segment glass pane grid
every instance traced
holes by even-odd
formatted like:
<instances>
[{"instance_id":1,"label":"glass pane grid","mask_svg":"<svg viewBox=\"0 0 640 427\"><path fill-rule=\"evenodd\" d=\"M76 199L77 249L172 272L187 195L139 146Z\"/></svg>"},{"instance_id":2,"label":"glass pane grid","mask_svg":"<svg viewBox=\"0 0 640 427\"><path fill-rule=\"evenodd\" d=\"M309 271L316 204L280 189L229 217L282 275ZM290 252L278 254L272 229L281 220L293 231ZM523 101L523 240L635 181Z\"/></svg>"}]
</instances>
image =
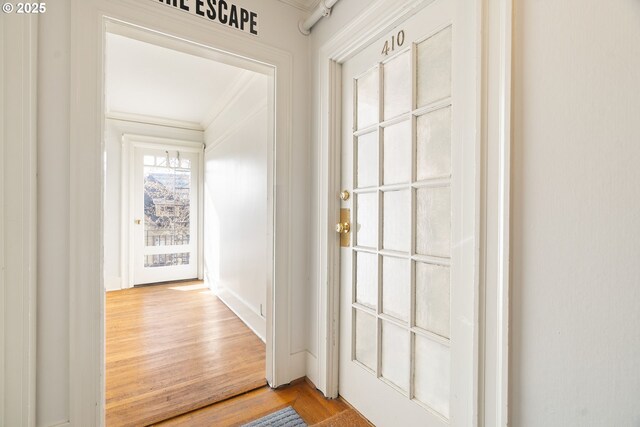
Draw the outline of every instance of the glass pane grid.
<instances>
[{"instance_id":1,"label":"glass pane grid","mask_svg":"<svg viewBox=\"0 0 640 427\"><path fill-rule=\"evenodd\" d=\"M170 266L189 265L190 261L190 253L171 253L167 254L162 254L144 255L144 267L147 268L168 267Z\"/></svg>"},{"instance_id":2,"label":"glass pane grid","mask_svg":"<svg viewBox=\"0 0 640 427\"><path fill-rule=\"evenodd\" d=\"M357 161L358 138L371 132L377 132L378 152L374 162L377 169L377 186L361 186L355 172L353 186L355 196L377 192L377 246L364 246L355 238L352 254L365 253L377 256L377 303L375 309L358 303L354 292L352 309L355 317L357 312L376 316L376 357L375 370L357 360L354 348L353 360L386 384L444 420L448 418L448 399L446 407L440 398L448 394L429 383L425 388L426 375L422 366L420 372L416 372L417 357L432 358L423 348L438 348L441 356L449 352L450 340L416 324L417 299L416 263L450 267L450 251L438 251L433 254L420 253L417 249L418 211L418 190L425 188L451 188L451 171L447 169L446 152L430 165L432 172L425 174L420 171L418 165L418 120L423 126L428 118L421 118L433 112L452 106L450 89L436 88L436 94L419 93L418 83L419 61L419 43L413 43L411 47L377 66L378 90L378 113L377 123L360 123L354 108L356 128L354 132L354 167L357 172ZM385 247L385 202L393 202L388 196L393 192L408 191L408 211L403 225L409 230L407 247L392 245ZM395 104L401 97L396 92L390 97L385 94L395 84L389 78L393 73L391 62L403 54L409 55L410 88L409 105L405 108ZM406 173L407 178L403 178L402 170L387 171L388 167L396 165L398 160L391 144L385 146L393 135L393 127L409 119L410 139L407 146L398 145L397 149L408 149L410 160ZM406 315L389 309L389 302L385 292L385 262L388 268L394 268L394 276L403 277L399 280L408 281L408 286L401 292L409 292L409 296L395 300L392 304L406 306ZM393 339L385 335L385 324L388 330L395 331L395 341L399 339L399 330L405 338L406 349L397 356L407 359L392 359L398 363L390 363L391 358L395 357L388 347ZM433 67L446 66L429 71L438 80L447 81L446 69L447 53L440 45L429 49L437 54L440 62ZM406 273L400 274L396 267L389 267L388 256L405 262ZM437 40L446 28L422 41ZM435 391L441 393L432 401L430 393ZM432 375L435 369L432 365L428 374ZM416 383L416 375L420 375L421 382ZM442 378L438 377L438 384L444 384ZM357 208L354 203L355 216L357 219ZM448 379L449 371L442 372ZM416 345L416 340L420 341L420 349Z\"/></svg>"},{"instance_id":3,"label":"glass pane grid","mask_svg":"<svg viewBox=\"0 0 640 427\"><path fill-rule=\"evenodd\" d=\"M382 207L380 220L382 224L382 243L381 250L390 251L409 254L411 250L411 237L412 233L411 226L411 191L408 189L381 191L382 197Z\"/></svg>"},{"instance_id":4,"label":"glass pane grid","mask_svg":"<svg viewBox=\"0 0 640 427\"><path fill-rule=\"evenodd\" d=\"M444 258L450 258L451 246L451 190L449 185L440 187L430 187L418 188L416 191L416 241L415 248L416 254Z\"/></svg>"},{"instance_id":5,"label":"glass pane grid","mask_svg":"<svg viewBox=\"0 0 640 427\"><path fill-rule=\"evenodd\" d=\"M414 325L410 328L411 332L417 336L421 336L422 337L438 343L449 348L451 343L449 338L444 337L427 330Z\"/></svg>"},{"instance_id":6,"label":"glass pane grid","mask_svg":"<svg viewBox=\"0 0 640 427\"><path fill-rule=\"evenodd\" d=\"M378 232L379 234L378 223L379 197L377 189L372 191L362 192L358 192L354 194L353 213L354 222L353 227L353 232L354 246L376 250L378 249Z\"/></svg>"},{"instance_id":7,"label":"glass pane grid","mask_svg":"<svg viewBox=\"0 0 640 427\"><path fill-rule=\"evenodd\" d=\"M437 265L449 267L451 266L451 258L446 258L416 254L411 257L414 261L421 262L427 264Z\"/></svg>"},{"instance_id":8,"label":"glass pane grid","mask_svg":"<svg viewBox=\"0 0 640 427\"><path fill-rule=\"evenodd\" d=\"M412 188L418 189L427 188L448 187L451 183L451 177L444 177L442 178L436 178L425 180L419 181L415 181L411 184Z\"/></svg>"},{"instance_id":9,"label":"glass pane grid","mask_svg":"<svg viewBox=\"0 0 640 427\"><path fill-rule=\"evenodd\" d=\"M377 127L372 130L354 137L354 149L355 165L354 174L356 181L353 188L374 188L378 186L379 180L379 170L378 166L379 152L379 133Z\"/></svg>"},{"instance_id":10,"label":"glass pane grid","mask_svg":"<svg viewBox=\"0 0 640 427\"><path fill-rule=\"evenodd\" d=\"M416 278L416 294L417 304L415 308L415 327L426 330L445 339L449 339L450 335L450 268L448 267L418 262L414 265Z\"/></svg>"},{"instance_id":11,"label":"glass pane grid","mask_svg":"<svg viewBox=\"0 0 640 427\"><path fill-rule=\"evenodd\" d=\"M407 330L409 330L410 329L408 319L407 321L403 321L403 320L386 313L382 312L381 312L377 314L380 319L393 324L399 327L401 327ZM382 307L384 307L383 304Z\"/></svg>"},{"instance_id":12,"label":"glass pane grid","mask_svg":"<svg viewBox=\"0 0 640 427\"><path fill-rule=\"evenodd\" d=\"M405 49L400 51L382 63L381 71L382 75L381 82L381 116L384 121L391 120L413 109L413 88L412 81L403 76L404 72L411 75L412 61L413 57L411 49Z\"/></svg>"},{"instance_id":13,"label":"glass pane grid","mask_svg":"<svg viewBox=\"0 0 640 427\"><path fill-rule=\"evenodd\" d=\"M415 395L410 398L412 402L413 402L418 405L422 408L441 420L442 421L446 423L449 423L450 421L448 417L440 413L426 403L425 403L416 398ZM414 383L414 381L411 382Z\"/></svg>"},{"instance_id":14,"label":"glass pane grid","mask_svg":"<svg viewBox=\"0 0 640 427\"><path fill-rule=\"evenodd\" d=\"M416 181L420 182L451 177L451 105L449 102L448 105L416 115L416 173Z\"/></svg>"},{"instance_id":15,"label":"glass pane grid","mask_svg":"<svg viewBox=\"0 0 640 427\"><path fill-rule=\"evenodd\" d=\"M412 180L411 155L411 129L412 121L409 118L381 127L382 145L381 155L382 157L382 186L400 186L409 184Z\"/></svg>"},{"instance_id":16,"label":"glass pane grid","mask_svg":"<svg viewBox=\"0 0 640 427\"><path fill-rule=\"evenodd\" d=\"M408 259L398 258L390 256L382 256L382 270L381 275L382 279L380 299L381 303L380 315L386 318L393 319L406 328L410 319L409 303L410 305L411 279L411 263Z\"/></svg>"},{"instance_id":17,"label":"glass pane grid","mask_svg":"<svg viewBox=\"0 0 640 427\"><path fill-rule=\"evenodd\" d=\"M380 379L391 385L405 396L409 396L410 380L410 370L411 360L405 355L410 354L411 340L411 336L407 328L385 319L380 319L380 353L381 357L380 366Z\"/></svg>"},{"instance_id":18,"label":"glass pane grid","mask_svg":"<svg viewBox=\"0 0 640 427\"><path fill-rule=\"evenodd\" d=\"M378 232L377 236L378 236L377 248L378 254L383 248L383 229L384 225L383 220L384 222L383 213L383 193L380 189L380 184L379 184L377 193L378 197L378 212L377 210L378 218L378 223L377 221L378 228Z\"/></svg>"},{"instance_id":19,"label":"glass pane grid","mask_svg":"<svg viewBox=\"0 0 640 427\"><path fill-rule=\"evenodd\" d=\"M352 361L357 363L376 376L379 371L377 365L379 360L378 351L378 342L379 332L378 321L375 316L354 307L352 310L352 336L353 340L352 349Z\"/></svg>"},{"instance_id":20,"label":"glass pane grid","mask_svg":"<svg viewBox=\"0 0 640 427\"><path fill-rule=\"evenodd\" d=\"M416 44L416 64L417 105L422 106L450 96L451 94L451 64L452 60L451 49L451 26L448 26Z\"/></svg>"},{"instance_id":21,"label":"glass pane grid","mask_svg":"<svg viewBox=\"0 0 640 427\"><path fill-rule=\"evenodd\" d=\"M442 419L443 421L448 422L448 418L430 406L426 403L421 401L416 395L416 380L415 382L417 360L414 358L411 364L411 379L410 384L409 399L434 415ZM416 337L419 336L412 332L411 337L411 354L416 354Z\"/></svg>"},{"instance_id":22,"label":"glass pane grid","mask_svg":"<svg viewBox=\"0 0 640 427\"><path fill-rule=\"evenodd\" d=\"M377 308L373 308L359 303L360 302L353 302L352 306L353 308L377 317L379 313ZM427 332L429 331L424 331Z\"/></svg>"},{"instance_id":23,"label":"glass pane grid","mask_svg":"<svg viewBox=\"0 0 640 427\"><path fill-rule=\"evenodd\" d=\"M412 399L431 412L446 420L449 416L450 368L450 351L448 347L427 339L419 335L412 334L412 348L414 356L411 381L412 385Z\"/></svg>"},{"instance_id":24,"label":"glass pane grid","mask_svg":"<svg viewBox=\"0 0 640 427\"><path fill-rule=\"evenodd\" d=\"M381 375L377 378L388 386L393 389L397 392L403 395L408 398L410 398L409 390L405 390L400 387L394 383L390 380ZM411 386L409 383L409 387Z\"/></svg>"},{"instance_id":25,"label":"glass pane grid","mask_svg":"<svg viewBox=\"0 0 640 427\"><path fill-rule=\"evenodd\" d=\"M353 291L352 300L352 304L358 304L373 310L377 310L380 304L379 291L379 255L363 252L354 252L353 264L355 267L355 286L352 287Z\"/></svg>"},{"instance_id":26,"label":"glass pane grid","mask_svg":"<svg viewBox=\"0 0 640 427\"><path fill-rule=\"evenodd\" d=\"M144 213L144 223L143 234L145 247L189 245L190 241L191 170L174 167L145 165L143 169ZM168 266L185 261L184 257L162 261L158 257L144 261L146 266L155 266L166 262ZM148 164L155 158L156 164L169 160L169 164L178 164L178 158L172 157L166 156L145 156L145 160Z\"/></svg>"},{"instance_id":27,"label":"glass pane grid","mask_svg":"<svg viewBox=\"0 0 640 427\"><path fill-rule=\"evenodd\" d=\"M377 65L354 80L354 85L357 91L354 91L355 119L356 129L361 129L376 123L379 121L379 112L380 86L379 82L380 78L379 65Z\"/></svg>"},{"instance_id":28,"label":"glass pane grid","mask_svg":"<svg viewBox=\"0 0 640 427\"><path fill-rule=\"evenodd\" d=\"M376 342L377 346L376 351L377 349L377 356L376 377L381 380L382 375L382 326L380 317L378 312L377 321L377 340Z\"/></svg>"}]
</instances>

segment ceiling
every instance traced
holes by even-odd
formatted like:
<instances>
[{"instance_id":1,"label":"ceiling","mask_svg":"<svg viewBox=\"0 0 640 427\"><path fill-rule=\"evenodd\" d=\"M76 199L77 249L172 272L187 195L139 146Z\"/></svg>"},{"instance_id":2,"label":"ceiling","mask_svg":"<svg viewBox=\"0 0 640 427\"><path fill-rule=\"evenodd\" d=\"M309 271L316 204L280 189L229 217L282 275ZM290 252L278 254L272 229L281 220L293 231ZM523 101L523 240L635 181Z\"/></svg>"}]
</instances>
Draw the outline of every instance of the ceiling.
<instances>
[{"instance_id":1,"label":"ceiling","mask_svg":"<svg viewBox=\"0 0 640 427\"><path fill-rule=\"evenodd\" d=\"M282 2L290 5L302 10L309 12L315 9L315 7L319 4L320 0L279 0Z\"/></svg>"},{"instance_id":2,"label":"ceiling","mask_svg":"<svg viewBox=\"0 0 640 427\"><path fill-rule=\"evenodd\" d=\"M205 128L222 101L230 97L229 91L235 87L236 91L242 88L242 83L255 73L233 66L111 33L107 33L106 50L105 100L107 116L133 115L144 116L151 118L193 123L195 127Z\"/></svg>"}]
</instances>

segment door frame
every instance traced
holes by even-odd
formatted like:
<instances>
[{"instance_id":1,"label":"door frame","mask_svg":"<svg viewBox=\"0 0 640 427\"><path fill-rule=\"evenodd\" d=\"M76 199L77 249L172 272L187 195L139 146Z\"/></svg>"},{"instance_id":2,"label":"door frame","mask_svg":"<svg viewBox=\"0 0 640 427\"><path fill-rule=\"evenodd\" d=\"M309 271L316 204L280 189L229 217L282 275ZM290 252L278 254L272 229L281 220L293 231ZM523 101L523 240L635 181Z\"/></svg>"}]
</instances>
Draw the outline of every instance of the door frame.
<instances>
[{"instance_id":1,"label":"door frame","mask_svg":"<svg viewBox=\"0 0 640 427\"><path fill-rule=\"evenodd\" d=\"M226 55L238 61L255 64L256 69L269 69L272 77L269 90L269 122L273 125L269 137L268 162L270 166L268 184L270 191L268 222L274 231L273 243L269 248L269 255L273 261L267 288L267 316L266 377L272 388L288 383L291 379L289 331L291 314L289 308L291 257L291 154L293 127L292 89L293 61L291 53L273 47L252 36L232 31L188 14L176 13L172 8L158 7L157 3L132 0L71 0L71 46L70 165L70 333L70 392L69 425L104 425L105 393L105 293L103 281L103 236L104 180L103 174L104 126L104 51L106 28L109 22L127 25L138 30L143 29L157 36L167 37L190 48L190 53L205 53L213 59Z\"/></svg>"},{"instance_id":2,"label":"door frame","mask_svg":"<svg viewBox=\"0 0 640 427\"><path fill-rule=\"evenodd\" d=\"M146 148L177 151L182 151L197 154L198 158L198 171L195 177L198 183L197 198L197 223L196 227L197 233L197 278L203 281L203 250L204 238L203 234L204 206L204 143L196 141L174 139L125 133L122 137L122 167L121 180L122 186L121 197L121 261L121 273L123 289L134 287L135 229L131 225L136 216L135 207L135 185L134 181L135 161L135 148Z\"/></svg>"},{"instance_id":3,"label":"door frame","mask_svg":"<svg viewBox=\"0 0 640 427\"><path fill-rule=\"evenodd\" d=\"M507 427L508 413L509 273L511 102L511 72L512 0L476 0L470 7L474 7L475 22L472 30L476 40L476 100L479 129L475 130L476 219L474 276L475 282L474 333L475 349L473 375L476 388L473 405L474 425ZM429 4L433 0L404 0L401 4L396 0L377 0L320 48L318 59L319 92L320 96L318 133L316 137L319 145L318 169L320 173L318 191L319 225L316 237L320 252L317 267L319 272L318 329L318 354L317 387L329 397L338 397L339 353L339 317L340 253L339 238L333 227L339 216L341 132L341 65L378 37Z\"/></svg>"},{"instance_id":4,"label":"door frame","mask_svg":"<svg viewBox=\"0 0 640 427\"><path fill-rule=\"evenodd\" d=\"M31 427L36 425L37 306L38 246L37 219L38 215L37 196L38 100L37 96L38 68L38 16L3 13L0 17L0 121L0 224L0 425L18 425Z\"/></svg>"}]
</instances>

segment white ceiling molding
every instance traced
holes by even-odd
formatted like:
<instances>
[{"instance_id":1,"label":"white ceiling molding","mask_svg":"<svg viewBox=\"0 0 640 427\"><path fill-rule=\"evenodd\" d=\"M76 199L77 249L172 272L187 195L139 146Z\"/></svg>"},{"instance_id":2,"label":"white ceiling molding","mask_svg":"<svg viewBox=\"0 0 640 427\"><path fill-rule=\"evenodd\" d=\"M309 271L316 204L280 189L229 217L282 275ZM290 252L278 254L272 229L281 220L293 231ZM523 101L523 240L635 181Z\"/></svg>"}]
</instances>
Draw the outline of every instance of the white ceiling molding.
<instances>
[{"instance_id":1,"label":"white ceiling molding","mask_svg":"<svg viewBox=\"0 0 640 427\"><path fill-rule=\"evenodd\" d=\"M181 129L200 131L204 131L204 129L200 123L196 122L177 120L154 116L147 115L113 111L105 114L106 119L148 124Z\"/></svg>"},{"instance_id":2,"label":"white ceiling molding","mask_svg":"<svg viewBox=\"0 0 640 427\"><path fill-rule=\"evenodd\" d=\"M216 139L206 144L205 152L209 152L218 146L223 142L236 133L249 122L259 113L267 108L267 99L263 97L261 101L257 103L247 110L245 116L240 120L236 122L222 133L216 137Z\"/></svg>"},{"instance_id":3,"label":"white ceiling molding","mask_svg":"<svg viewBox=\"0 0 640 427\"><path fill-rule=\"evenodd\" d=\"M321 0L280 0L281 2L289 5L306 12L311 12L317 7Z\"/></svg>"},{"instance_id":4,"label":"white ceiling molding","mask_svg":"<svg viewBox=\"0 0 640 427\"><path fill-rule=\"evenodd\" d=\"M228 90L221 96L217 100L205 115L200 125L205 130L213 123L227 106L232 104L236 100L251 86L250 84L259 74L244 70L239 73L237 78L228 86Z\"/></svg>"}]
</instances>

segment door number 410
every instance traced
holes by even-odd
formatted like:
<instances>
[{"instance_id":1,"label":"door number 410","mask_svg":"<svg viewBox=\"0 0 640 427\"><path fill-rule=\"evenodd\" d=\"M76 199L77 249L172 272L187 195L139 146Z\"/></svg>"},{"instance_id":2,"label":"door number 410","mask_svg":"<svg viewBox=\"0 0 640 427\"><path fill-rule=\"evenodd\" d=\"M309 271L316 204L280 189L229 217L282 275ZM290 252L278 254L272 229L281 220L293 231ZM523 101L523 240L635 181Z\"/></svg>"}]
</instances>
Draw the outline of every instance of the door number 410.
<instances>
[{"instance_id":1,"label":"door number 410","mask_svg":"<svg viewBox=\"0 0 640 427\"><path fill-rule=\"evenodd\" d=\"M392 52L397 48L402 47L405 41L405 34L404 30L402 30L396 34L398 35L392 35L390 40L386 40L382 49L382 54L386 56L391 52Z\"/></svg>"}]
</instances>

